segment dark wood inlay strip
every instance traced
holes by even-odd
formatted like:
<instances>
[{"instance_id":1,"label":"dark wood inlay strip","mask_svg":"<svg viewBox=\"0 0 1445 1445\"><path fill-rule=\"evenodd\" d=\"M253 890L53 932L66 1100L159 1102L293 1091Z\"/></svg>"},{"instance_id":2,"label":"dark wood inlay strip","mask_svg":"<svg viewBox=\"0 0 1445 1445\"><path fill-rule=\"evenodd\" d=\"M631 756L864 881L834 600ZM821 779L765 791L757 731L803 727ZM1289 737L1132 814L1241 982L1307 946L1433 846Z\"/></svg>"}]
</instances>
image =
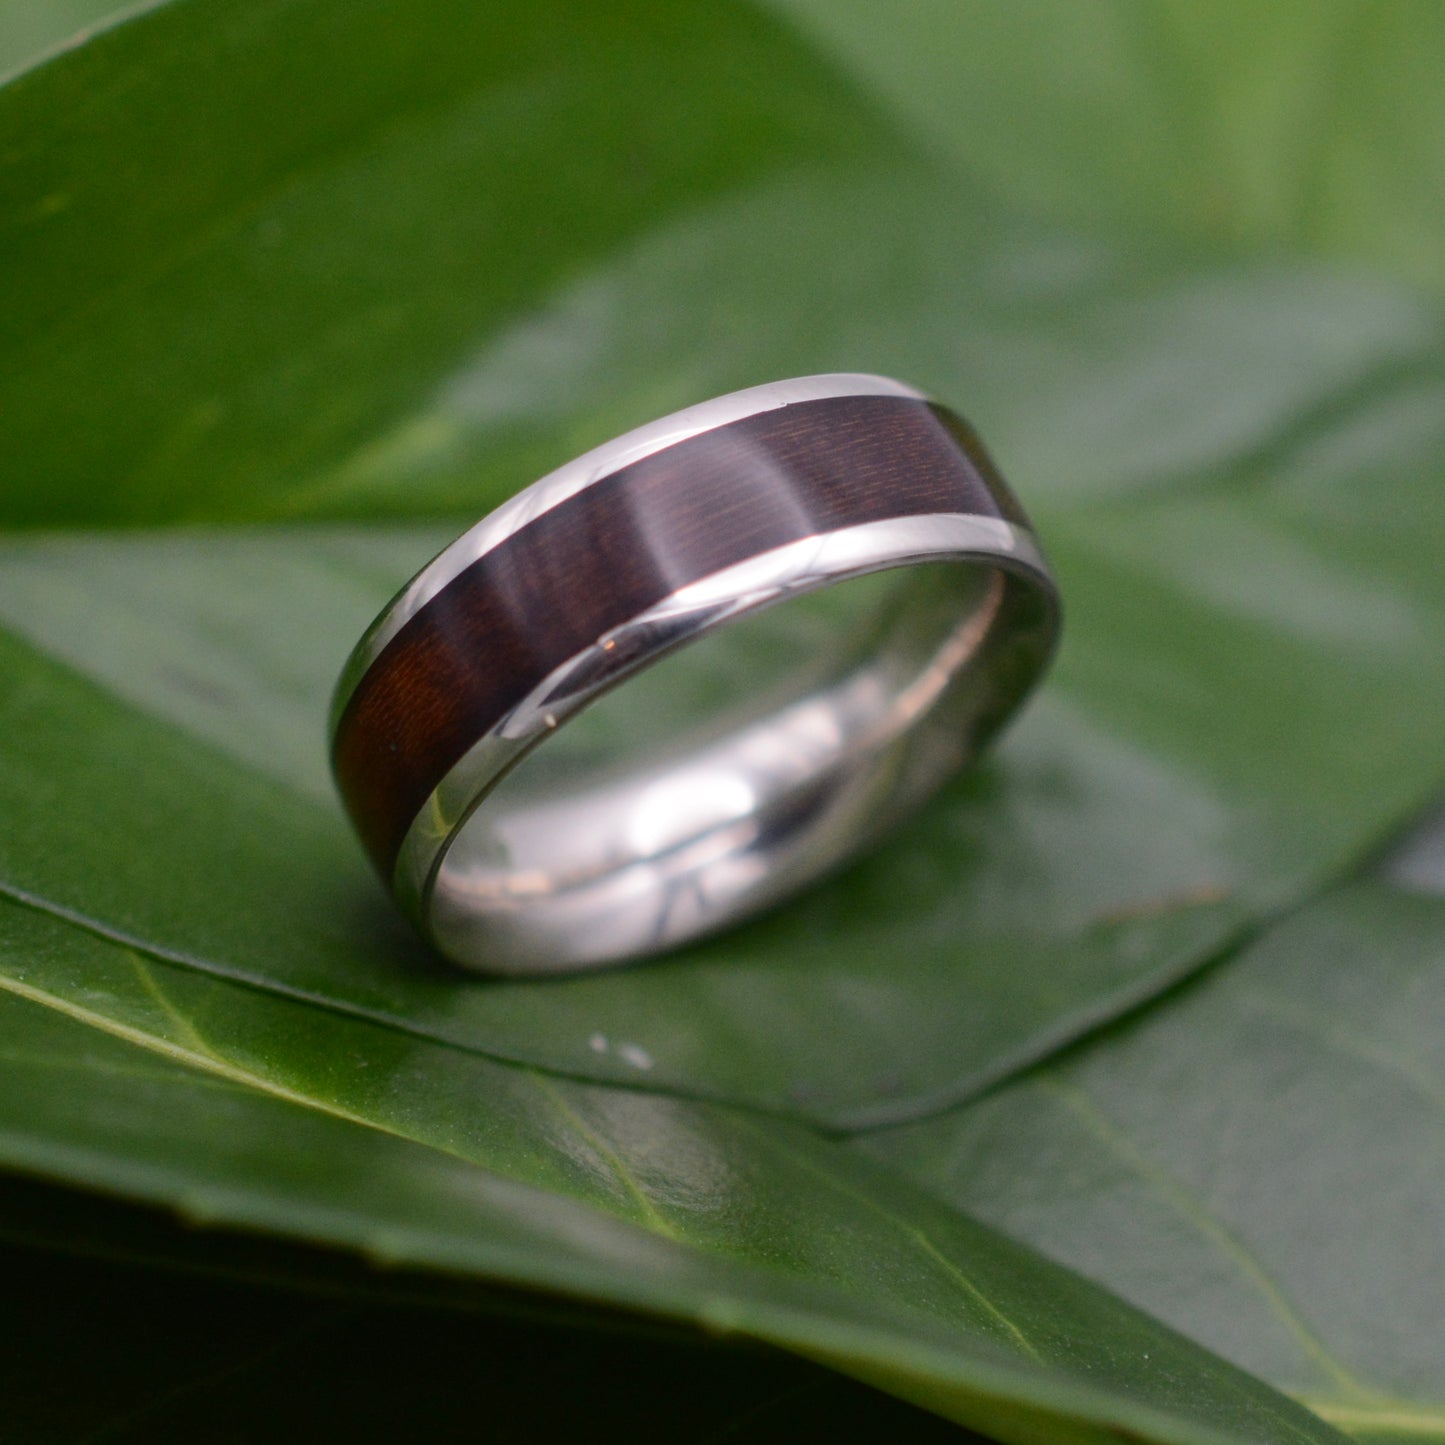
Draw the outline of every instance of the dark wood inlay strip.
<instances>
[{"instance_id":1,"label":"dark wood inlay strip","mask_svg":"<svg viewBox=\"0 0 1445 1445\"><path fill-rule=\"evenodd\" d=\"M909 398L870 395L805 401L746 417L675 445L613 473L533 520L454 578L393 637L358 684L337 725L332 758L342 795L371 856L388 884L404 834L434 788L475 742L555 668L681 587L773 548L813 535L877 520L930 513L982 514L1028 524L971 430L948 410Z\"/></svg>"}]
</instances>

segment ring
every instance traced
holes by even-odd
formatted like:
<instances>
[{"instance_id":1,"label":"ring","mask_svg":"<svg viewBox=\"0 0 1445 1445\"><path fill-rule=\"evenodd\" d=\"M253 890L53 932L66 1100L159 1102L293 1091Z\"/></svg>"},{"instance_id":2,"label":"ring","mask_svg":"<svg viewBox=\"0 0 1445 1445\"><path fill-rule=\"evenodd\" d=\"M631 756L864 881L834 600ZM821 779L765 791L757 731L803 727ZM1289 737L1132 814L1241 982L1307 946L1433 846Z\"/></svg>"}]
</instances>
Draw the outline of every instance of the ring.
<instances>
[{"instance_id":1,"label":"ring","mask_svg":"<svg viewBox=\"0 0 1445 1445\"><path fill-rule=\"evenodd\" d=\"M1058 590L1025 516L969 426L920 392L884 377L845 374L799 378L751 388L693 406L602 445L524 489L440 553L385 608L349 657L332 708L332 763L340 792L366 850L401 907L442 954L472 969L505 974L555 973L652 954L720 928L781 899L857 852L964 766L1015 709L1045 669L1059 634Z\"/></svg>"}]
</instances>

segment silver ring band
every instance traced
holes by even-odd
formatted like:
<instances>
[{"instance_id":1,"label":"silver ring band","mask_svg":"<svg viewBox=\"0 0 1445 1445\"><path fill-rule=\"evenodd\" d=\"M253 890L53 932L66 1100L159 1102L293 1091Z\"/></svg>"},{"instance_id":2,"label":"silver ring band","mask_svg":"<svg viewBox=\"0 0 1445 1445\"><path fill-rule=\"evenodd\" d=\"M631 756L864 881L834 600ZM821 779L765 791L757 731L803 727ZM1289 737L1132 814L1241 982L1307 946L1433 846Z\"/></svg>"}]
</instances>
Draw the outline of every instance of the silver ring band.
<instances>
[{"instance_id":1,"label":"silver ring band","mask_svg":"<svg viewBox=\"0 0 1445 1445\"><path fill-rule=\"evenodd\" d=\"M759 386L692 407L614 440L543 478L489 515L426 566L376 619L344 667L332 712L333 763L341 793L364 844L399 903L444 955L492 973L556 973L653 953L714 930L781 899L863 847L967 762L1028 693L1051 657L1059 626L1057 590L1025 517L969 427L914 389L882 377L828 374Z\"/></svg>"}]
</instances>

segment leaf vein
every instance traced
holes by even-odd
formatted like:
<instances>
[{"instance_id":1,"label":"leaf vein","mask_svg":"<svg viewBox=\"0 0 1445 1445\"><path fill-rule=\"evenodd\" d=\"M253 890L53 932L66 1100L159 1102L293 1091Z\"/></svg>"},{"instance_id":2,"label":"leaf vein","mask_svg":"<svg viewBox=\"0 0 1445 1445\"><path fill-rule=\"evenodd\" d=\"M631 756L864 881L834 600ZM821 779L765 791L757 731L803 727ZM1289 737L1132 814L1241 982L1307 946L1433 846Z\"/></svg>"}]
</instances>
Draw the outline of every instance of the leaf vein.
<instances>
[{"instance_id":1,"label":"leaf vein","mask_svg":"<svg viewBox=\"0 0 1445 1445\"><path fill-rule=\"evenodd\" d=\"M1364 1430L1371 1434L1383 1434L1402 1438L1419 1437L1435 1440L1445 1439L1445 1404L1382 1400L1378 1405L1361 1405L1340 1402L1321 1397L1300 1397L1299 1402L1326 1421L1347 1431Z\"/></svg>"},{"instance_id":2,"label":"leaf vein","mask_svg":"<svg viewBox=\"0 0 1445 1445\"><path fill-rule=\"evenodd\" d=\"M942 1250L921 1227L910 1224L867 1195L854 1188L834 1173L822 1167L803 1150L788 1153L789 1164L803 1169L838 1193L883 1219L898 1231L945 1272L1008 1336L1017 1347L1036 1362L1044 1364L1043 1356L1021 1327L998 1307L985 1291ZM759 1131L752 1121L740 1117L738 1123L775 1151L781 1146L777 1141Z\"/></svg>"},{"instance_id":3,"label":"leaf vein","mask_svg":"<svg viewBox=\"0 0 1445 1445\"><path fill-rule=\"evenodd\" d=\"M1249 1248L1166 1169L1122 1133L1077 1082L1066 1082L1055 1075L1035 1078L1034 1086L1063 1106L1094 1139L1123 1161L1182 1217L1197 1229L1253 1286L1306 1353L1352 1400L1379 1400L1380 1396L1334 1357Z\"/></svg>"},{"instance_id":4,"label":"leaf vein","mask_svg":"<svg viewBox=\"0 0 1445 1445\"><path fill-rule=\"evenodd\" d=\"M676 1229L658 1210L637 1178L619 1154L586 1121L569 1103L553 1082L538 1070L528 1070L529 1074L537 1089L547 1096L551 1104L580 1138L607 1162L624 1190L637 1206L648 1228L675 1242L679 1239Z\"/></svg>"},{"instance_id":5,"label":"leaf vein","mask_svg":"<svg viewBox=\"0 0 1445 1445\"><path fill-rule=\"evenodd\" d=\"M1243 1001L1260 1013L1287 1025L1333 1051L1369 1065L1402 1081L1440 1111L1445 1113L1445 1086L1424 1068L1350 1033L1295 1002L1263 990L1256 989L1241 996Z\"/></svg>"}]
</instances>

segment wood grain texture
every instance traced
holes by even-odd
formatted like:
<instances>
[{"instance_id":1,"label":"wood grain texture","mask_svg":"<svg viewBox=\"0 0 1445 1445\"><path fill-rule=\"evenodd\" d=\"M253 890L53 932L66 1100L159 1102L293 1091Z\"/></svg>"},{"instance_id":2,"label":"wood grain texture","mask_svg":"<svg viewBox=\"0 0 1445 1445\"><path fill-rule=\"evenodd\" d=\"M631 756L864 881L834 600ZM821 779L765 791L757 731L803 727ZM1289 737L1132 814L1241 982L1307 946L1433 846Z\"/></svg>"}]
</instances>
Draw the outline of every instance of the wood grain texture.
<instances>
[{"instance_id":1,"label":"wood grain texture","mask_svg":"<svg viewBox=\"0 0 1445 1445\"><path fill-rule=\"evenodd\" d=\"M970 428L942 407L908 398L873 395L820 399L766 411L695 436L619 470L539 516L459 574L391 639L355 689L337 724L332 759L341 793L367 850L388 884L405 832L433 789L479 737L520 702L551 671L678 588L799 538L873 521L931 513L966 513L1028 523Z\"/></svg>"}]
</instances>

